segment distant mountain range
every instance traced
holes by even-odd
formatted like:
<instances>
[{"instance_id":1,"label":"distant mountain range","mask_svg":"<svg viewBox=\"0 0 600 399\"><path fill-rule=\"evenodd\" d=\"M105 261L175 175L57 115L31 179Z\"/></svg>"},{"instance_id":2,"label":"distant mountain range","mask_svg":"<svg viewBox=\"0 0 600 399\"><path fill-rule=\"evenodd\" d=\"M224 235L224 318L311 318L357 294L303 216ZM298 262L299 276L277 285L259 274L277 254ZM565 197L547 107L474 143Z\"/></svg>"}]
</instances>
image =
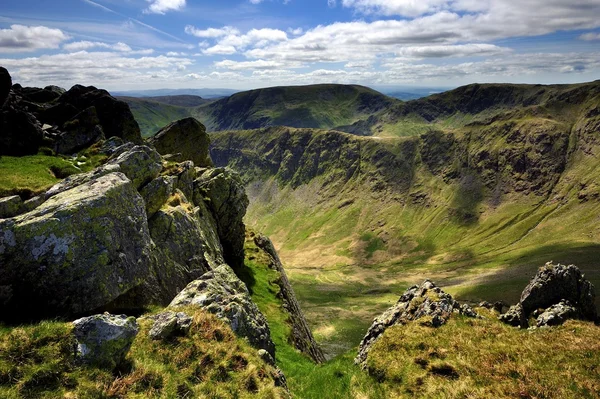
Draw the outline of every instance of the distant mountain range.
<instances>
[{"instance_id":1,"label":"distant mountain range","mask_svg":"<svg viewBox=\"0 0 600 399\"><path fill-rule=\"evenodd\" d=\"M116 97L148 97L171 96L189 95L198 96L207 99L219 98L229 96L240 91L238 90L215 88L202 88L200 89L164 89L144 90L122 91L111 91L110 94Z\"/></svg>"}]
</instances>

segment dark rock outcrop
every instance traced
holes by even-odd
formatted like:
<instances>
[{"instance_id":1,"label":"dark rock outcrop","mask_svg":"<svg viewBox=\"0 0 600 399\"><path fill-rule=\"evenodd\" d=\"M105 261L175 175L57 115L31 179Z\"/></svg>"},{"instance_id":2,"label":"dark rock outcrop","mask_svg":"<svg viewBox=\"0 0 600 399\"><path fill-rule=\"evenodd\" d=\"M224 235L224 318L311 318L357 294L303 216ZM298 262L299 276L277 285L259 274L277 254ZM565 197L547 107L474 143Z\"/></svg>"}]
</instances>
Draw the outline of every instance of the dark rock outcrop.
<instances>
[{"instance_id":1,"label":"dark rock outcrop","mask_svg":"<svg viewBox=\"0 0 600 399\"><path fill-rule=\"evenodd\" d=\"M105 314L90 316L73 321L74 330L73 330L77 343L76 353L77 357L82 363L110 369L113 369L123 362L139 330L135 318L122 315L111 315L105 312Z\"/></svg>"},{"instance_id":2,"label":"dark rock outcrop","mask_svg":"<svg viewBox=\"0 0 600 399\"><path fill-rule=\"evenodd\" d=\"M156 340L162 340L177 336L185 335L190 329L192 322L192 318L183 312L172 312L168 311L159 314L153 317L154 323L149 333L150 338Z\"/></svg>"},{"instance_id":3,"label":"dark rock outcrop","mask_svg":"<svg viewBox=\"0 0 600 399\"><path fill-rule=\"evenodd\" d=\"M529 318L539 310L541 314L537 319L537 326L561 324L569 318L578 318L597 322L598 317L595 305L595 297L594 286L585 277L577 267L573 265L566 266L549 262L538 270L537 274L526 287L522 293L519 303L511 307L507 313L500 316L500 320L508 324L525 328L529 326Z\"/></svg>"},{"instance_id":4,"label":"dark rock outcrop","mask_svg":"<svg viewBox=\"0 0 600 399\"><path fill-rule=\"evenodd\" d=\"M0 67L0 108L2 108L7 100L9 96L12 85L12 79L8 71L4 67Z\"/></svg>"},{"instance_id":5,"label":"dark rock outcrop","mask_svg":"<svg viewBox=\"0 0 600 399\"><path fill-rule=\"evenodd\" d=\"M204 126L194 118L190 117L176 121L166 126L159 131L147 141L156 148L158 152L164 155L169 154L178 154L179 161L192 160L197 167L208 167L213 165L209 153L210 139Z\"/></svg>"},{"instance_id":6,"label":"dark rock outcrop","mask_svg":"<svg viewBox=\"0 0 600 399\"><path fill-rule=\"evenodd\" d=\"M430 281L426 280L419 286L413 286L406 290L397 303L375 319L359 346L359 351L354 363L364 366L370 349L375 341L390 327L396 325L401 325L418 320L421 324L433 327L439 327L447 322L453 313L459 313L469 317L480 317L467 305L462 305L455 301L452 296L446 293Z\"/></svg>"},{"instance_id":7,"label":"dark rock outcrop","mask_svg":"<svg viewBox=\"0 0 600 399\"><path fill-rule=\"evenodd\" d=\"M104 138L104 134L95 107L89 107L84 110L65 123L62 129L63 131L55 143L54 150L60 154L71 154L89 146Z\"/></svg>"},{"instance_id":8,"label":"dark rock outcrop","mask_svg":"<svg viewBox=\"0 0 600 399\"><path fill-rule=\"evenodd\" d=\"M279 274L279 279L275 282L280 288L279 295L283 302L283 306L289 314L289 322L292 330L291 335L291 339L294 345L297 349L311 357L315 362L320 363L325 362L325 356L315 340L303 314L279 257L270 239L263 235L254 235L254 242L259 248L269 255L270 259L269 268L276 270Z\"/></svg>"}]
</instances>

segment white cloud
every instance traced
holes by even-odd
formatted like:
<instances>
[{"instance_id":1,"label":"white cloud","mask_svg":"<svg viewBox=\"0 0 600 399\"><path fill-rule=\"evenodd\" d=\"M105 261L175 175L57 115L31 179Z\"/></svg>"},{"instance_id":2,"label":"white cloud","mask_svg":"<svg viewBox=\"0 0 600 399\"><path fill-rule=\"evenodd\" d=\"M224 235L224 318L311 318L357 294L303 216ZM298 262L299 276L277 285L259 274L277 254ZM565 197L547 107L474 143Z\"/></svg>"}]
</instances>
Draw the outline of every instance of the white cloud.
<instances>
[{"instance_id":1,"label":"white cloud","mask_svg":"<svg viewBox=\"0 0 600 399\"><path fill-rule=\"evenodd\" d=\"M233 70L254 70L275 69L282 68L283 64L273 61L268 61L262 60L243 62L238 62L230 60L226 60L222 61L213 63L218 68L223 68Z\"/></svg>"},{"instance_id":2,"label":"white cloud","mask_svg":"<svg viewBox=\"0 0 600 399\"><path fill-rule=\"evenodd\" d=\"M55 29L42 26L27 26L15 24L11 25L10 29L0 29L0 52L23 52L32 51L40 49L56 49L64 41L68 40L69 36L59 29Z\"/></svg>"},{"instance_id":3,"label":"white cloud","mask_svg":"<svg viewBox=\"0 0 600 399\"><path fill-rule=\"evenodd\" d=\"M254 4L258 4L262 3L263 0L249 0L250 3Z\"/></svg>"},{"instance_id":4,"label":"white cloud","mask_svg":"<svg viewBox=\"0 0 600 399\"><path fill-rule=\"evenodd\" d=\"M462 45L446 45L418 46L404 47L397 52L397 55L408 58L434 58L457 57L484 56L497 55L509 51L509 49L499 47L495 45L487 44L466 44Z\"/></svg>"},{"instance_id":5,"label":"white cloud","mask_svg":"<svg viewBox=\"0 0 600 399\"><path fill-rule=\"evenodd\" d=\"M298 28L294 29L290 28L288 29L288 33L289 33L295 36L301 35L303 33L303 29L302 28Z\"/></svg>"},{"instance_id":6,"label":"white cloud","mask_svg":"<svg viewBox=\"0 0 600 399\"><path fill-rule=\"evenodd\" d=\"M206 55L229 55L237 53L235 47L231 46L226 46L218 44L216 45L202 50L202 53Z\"/></svg>"},{"instance_id":7,"label":"white cloud","mask_svg":"<svg viewBox=\"0 0 600 399\"><path fill-rule=\"evenodd\" d=\"M186 0L147 0L151 5L144 11L145 13L164 14L169 11L178 11L183 9L186 5Z\"/></svg>"},{"instance_id":8,"label":"white cloud","mask_svg":"<svg viewBox=\"0 0 600 399\"><path fill-rule=\"evenodd\" d=\"M123 52L130 52L133 50L127 44L120 42L114 44L110 44L102 42L80 41L66 44L62 46L64 50L71 52L93 49L91 48L100 48Z\"/></svg>"},{"instance_id":9,"label":"white cloud","mask_svg":"<svg viewBox=\"0 0 600 399\"><path fill-rule=\"evenodd\" d=\"M186 26L185 31L188 34L203 38L216 39L217 43L213 46L203 50L203 53L209 55L223 54L228 55L241 51L249 47L260 48L275 42L282 42L288 40L286 32L276 29L265 28L263 29L253 29L244 34L234 28L226 26L222 28L210 28L201 30L191 26Z\"/></svg>"},{"instance_id":10,"label":"white cloud","mask_svg":"<svg viewBox=\"0 0 600 399\"><path fill-rule=\"evenodd\" d=\"M353 8L362 13L367 14L398 15L412 17L418 16L442 10L448 6L449 0L342 0L343 7Z\"/></svg>"},{"instance_id":11,"label":"white cloud","mask_svg":"<svg viewBox=\"0 0 600 399\"><path fill-rule=\"evenodd\" d=\"M580 40L589 41L593 41L600 40L600 33L593 33L589 32L591 33L582 34L579 38Z\"/></svg>"},{"instance_id":12,"label":"white cloud","mask_svg":"<svg viewBox=\"0 0 600 399\"><path fill-rule=\"evenodd\" d=\"M240 33L239 30L229 26L225 26L222 28L218 28L198 29L188 24L185 28L185 33L198 37L205 38L217 38L229 35L237 35Z\"/></svg>"}]
</instances>

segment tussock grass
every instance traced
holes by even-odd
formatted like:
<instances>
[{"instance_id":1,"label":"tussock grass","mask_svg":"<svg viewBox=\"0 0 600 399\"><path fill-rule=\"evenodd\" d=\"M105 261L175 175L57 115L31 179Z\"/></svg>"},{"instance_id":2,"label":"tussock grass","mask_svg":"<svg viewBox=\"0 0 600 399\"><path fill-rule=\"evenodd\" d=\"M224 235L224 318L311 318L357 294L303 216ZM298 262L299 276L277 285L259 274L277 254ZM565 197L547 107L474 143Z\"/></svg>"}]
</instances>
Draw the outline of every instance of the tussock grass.
<instances>
[{"instance_id":1,"label":"tussock grass","mask_svg":"<svg viewBox=\"0 0 600 399\"><path fill-rule=\"evenodd\" d=\"M153 341L147 336L153 321L147 318L139 319L140 331L133 344L125 362L113 371L83 366L73 361L74 345L70 323L45 321L38 324L11 328L0 326L0 397L5 398L189 398L280 398L288 396L283 389L274 386L273 377L274 369L259 358L257 351L244 340L236 337L229 327L209 313L193 308L182 309L194 317L189 336L173 338L169 341Z\"/></svg>"},{"instance_id":2,"label":"tussock grass","mask_svg":"<svg viewBox=\"0 0 600 399\"><path fill-rule=\"evenodd\" d=\"M477 398L600 398L600 327L588 322L569 321L561 327L530 330L519 330L500 323L493 312L477 309L487 317L483 320L454 317L445 325L436 329L423 326L418 323L392 327L373 345L367 360L367 372L382 382L389 397Z\"/></svg>"}]
</instances>

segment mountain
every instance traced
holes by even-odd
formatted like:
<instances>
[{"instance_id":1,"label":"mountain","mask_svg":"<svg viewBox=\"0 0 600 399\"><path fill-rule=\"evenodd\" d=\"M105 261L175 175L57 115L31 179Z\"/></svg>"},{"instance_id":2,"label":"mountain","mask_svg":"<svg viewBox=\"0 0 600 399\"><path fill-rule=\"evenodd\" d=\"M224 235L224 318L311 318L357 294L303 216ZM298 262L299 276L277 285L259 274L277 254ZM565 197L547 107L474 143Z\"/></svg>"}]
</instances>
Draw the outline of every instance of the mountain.
<instances>
[{"instance_id":1,"label":"mountain","mask_svg":"<svg viewBox=\"0 0 600 399\"><path fill-rule=\"evenodd\" d=\"M216 165L227 165L242 173L251 200L246 222L269 235L278 248L303 307L327 353L339 353L357 344L370 320L397 299L397 294L426 275L462 300L516 301L523 286L538 266L550 260L579 266L596 286L600 285L598 260L600 236L596 217L600 211L600 81L585 84L552 86L526 85L472 85L419 100L396 104L379 112L371 128L398 128L397 135L362 137L337 131L280 127L213 133L211 155Z\"/></svg>"},{"instance_id":2,"label":"mountain","mask_svg":"<svg viewBox=\"0 0 600 399\"><path fill-rule=\"evenodd\" d=\"M250 129L278 125L294 127L329 128L351 124L362 118L366 118L389 107L398 101L366 87L353 85L330 85L297 86L277 87L254 90L238 93L226 98L199 107L194 110L193 116L205 124L209 131L215 131L241 129Z\"/></svg>"},{"instance_id":3,"label":"mountain","mask_svg":"<svg viewBox=\"0 0 600 399\"><path fill-rule=\"evenodd\" d=\"M191 95L168 95L166 96L144 97L143 96L143 100L151 101L182 107L194 107L211 102L212 100L205 99L199 96Z\"/></svg>"},{"instance_id":4,"label":"mountain","mask_svg":"<svg viewBox=\"0 0 600 399\"><path fill-rule=\"evenodd\" d=\"M166 89L144 90L122 91L113 91L110 93L114 96L137 97L146 97L167 96L190 95L198 96L207 99L212 99L229 96L239 91L238 90L215 88L203 88L199 89Z\"/></svg>"},{"instance_id":5,"label":"mountain","mask_svg":"<svg viewBox=\"0 0 600 399\"><path fill-rule=\"evenodd\" d=\"M116 97L127 103L140 127L143 137L148 137L154 134L162 128L172 122L189 116L191 111L191 107L182 106L177 104L195 103L200 102L199 97L193 96L178 96L172 97L169 96L165 97L151 97L147 98L127 97Z\"/></svg>"}]
</instances>

